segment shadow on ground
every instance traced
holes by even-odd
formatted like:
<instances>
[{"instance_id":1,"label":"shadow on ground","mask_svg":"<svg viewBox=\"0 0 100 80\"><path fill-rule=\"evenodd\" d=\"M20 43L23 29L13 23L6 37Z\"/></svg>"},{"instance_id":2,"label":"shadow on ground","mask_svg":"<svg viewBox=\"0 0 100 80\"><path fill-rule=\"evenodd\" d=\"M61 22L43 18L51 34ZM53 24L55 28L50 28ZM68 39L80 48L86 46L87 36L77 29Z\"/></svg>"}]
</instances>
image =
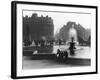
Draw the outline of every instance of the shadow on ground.
<instances>
[{"instance_id":1,"label":"shadow on ground","mask_svg":"<svg viewBox=\"0 0 100 80\"><path fill-rule=\"evenodd\" d=\"M59 59L54 55L56 54L48 54L46 55L40 54L38 55L29 56L25 57L24 55L26 61L27 60L47 60L51 63L60 64L68 65L77 66L90 66L91 64L91 59L87 59L75 58Z\"/></svg>"}]
</instances>

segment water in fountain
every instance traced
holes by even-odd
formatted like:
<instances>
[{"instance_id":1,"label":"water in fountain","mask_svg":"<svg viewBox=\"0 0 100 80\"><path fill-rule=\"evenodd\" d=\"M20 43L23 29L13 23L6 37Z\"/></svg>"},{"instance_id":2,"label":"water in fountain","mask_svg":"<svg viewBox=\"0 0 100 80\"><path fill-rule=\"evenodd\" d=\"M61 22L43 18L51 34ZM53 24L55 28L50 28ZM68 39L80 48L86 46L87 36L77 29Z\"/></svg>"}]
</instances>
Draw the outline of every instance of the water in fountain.
<instances>
[{"instance_id":1,"label":"water in fountain","mask_svg":"<svg viewBox=\"0 0 100 80\"><path fill-rule=\"evenodd\" d=\"M72 42L72 37L74 40L73 41L78 44L77 36L77 32L75 28L74 27L74 23L71 28L69 30L69 42Z\"/></svg>"}]
</instances>

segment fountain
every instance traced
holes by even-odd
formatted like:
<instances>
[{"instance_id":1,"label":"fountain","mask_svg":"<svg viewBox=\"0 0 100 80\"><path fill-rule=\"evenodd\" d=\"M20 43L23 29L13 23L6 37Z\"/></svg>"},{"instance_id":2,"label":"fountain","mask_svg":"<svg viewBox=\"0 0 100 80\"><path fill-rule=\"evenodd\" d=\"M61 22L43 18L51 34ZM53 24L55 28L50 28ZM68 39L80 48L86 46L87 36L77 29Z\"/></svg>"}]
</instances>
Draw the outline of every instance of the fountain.
<instances>
[{"instance_id":1,"label":"fountain","mask_svg":"<svg viewBox=\"0 0 100 80\"><path fill-rule=\"evenodd\" d=\"M74 23L71 28L69 30L69 41L72 41L72 37L75 39L73 40L77 42L77 32L75 28L74 27Z\"/></svg>"},{"instance_id":2,"label":"fountain","mask_svg":"<svg viewBox=\"0 0 100 80\"><path fill-rule=\"evenodd\" d=\"M78 43L78 40L77 40L77 32L76 29L74 28L74 23L71 28L69 29L68 35L69 35L69 41L68 42L66 42L66 45L68 43L68 44L71 44L69 45L69 48L66 49L64 47L63 48L62 47L59 47L59 49L57 49L57 53L56 56L57 56L57 58L61 60L61 59L67 59L69 54L70 54L71 56L74 56L75 54L76 45ZM67 51L67 50L69 50ZM68 51L70 51L68 52Z\"/></svg>"},{"instance_id":3,"label":"fountain","mask_svg":"<svg viewBox=\"0 0 100 80\"><path fill-rule=\"evenodd\" d=\"M71 28L69 30L69 42L70 46L69 47L70 55L74 55L75 53L75 48L76 50L75 43L76 45L78 43L77 38L77 32L74 27L74 23Z\"/></svg>"}]
</instances>

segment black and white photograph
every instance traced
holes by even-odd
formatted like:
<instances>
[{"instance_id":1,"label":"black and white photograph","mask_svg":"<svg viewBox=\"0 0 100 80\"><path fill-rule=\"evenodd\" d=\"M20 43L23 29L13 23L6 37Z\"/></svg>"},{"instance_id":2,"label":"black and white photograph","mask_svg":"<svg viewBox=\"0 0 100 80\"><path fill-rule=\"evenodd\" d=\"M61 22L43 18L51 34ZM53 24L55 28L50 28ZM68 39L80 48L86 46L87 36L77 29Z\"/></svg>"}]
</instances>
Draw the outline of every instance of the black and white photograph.
<instances>
[{"instance_id":1,"label":"black and white photograph","mask_svg":"<svg viewBox=\"0 0 100 80\"><path fill-rule=\"evenodd\" d=\"M17 75L18 77L29 76L42 76L49 75L72 74L70 75L81 73L89 73L96 72L96 54L97 56L96 49L96 26L97 28L96 21L96 7L94 6L80 6L66 5L55 4L49 5L51 4L34 3L29 4L19 3L21 4L16 4L17 6L16 17L17 15L16 23L17 45L16 62L17 60L16 66L17 70Z\"/></svg>"},{"instance_id":2,"label":"black and white photograph","mask_svg":"<svg viewBox=\"0 0 100 80\"><path fill-rule=\"evenodd\" d=\"M91 15L90 13L79 13L65 12L61 12L43 11L30 11L26 10L25 12L23 9L23 65L22 63L23 69L27 69L48 68L53 68L66 67L85 66L91 66L91 23L89 19L90 19ZM86 21L83 21L83 17L87 17Z\"/></svg>"}]
</instances>

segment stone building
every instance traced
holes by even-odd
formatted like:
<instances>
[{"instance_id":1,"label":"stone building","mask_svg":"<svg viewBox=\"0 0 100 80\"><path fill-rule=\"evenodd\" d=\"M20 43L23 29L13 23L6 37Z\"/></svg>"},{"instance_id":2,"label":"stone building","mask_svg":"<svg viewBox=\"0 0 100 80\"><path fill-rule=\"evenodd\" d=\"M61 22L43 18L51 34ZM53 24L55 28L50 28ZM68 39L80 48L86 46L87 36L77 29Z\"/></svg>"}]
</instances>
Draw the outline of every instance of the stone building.
<instances>
[{"instance_id":1,"label":"stone building","mask_svg":"<svg viewBox=\"0 0 100 80\"><path fill-rule=\"evenodd\" d=\"M91 34L91 30L89 29L85 29L81 24L77 24L74 22L71 21L67 22L67 24L63 26L60 30L58 34L56 34L55 38L57 39L61 39L67 41L69 40L69 30L72 26L73 24L75 29L76 29L77 33L77 39L80 44L84 44L83 43L86 45L90 45L91 43L90 42L91 38L90 40Z\"/></svg>"},{"instance_id":2,"label":"stone building","mask_svg":"<svg viewBox=\"0 0 100 80\"><path fill-rule=\"evenodd\" d=\"M26 42L30 42L28 41L32 42L34 40L42 40L43 36L44 37L46 38L44 39L51 40L53 39L54 31L54 26L52 18L47 16L45 17L42 16L42 14L39 18L38 16L35 12L34 15L33 13L31 17L26 16L24 17L23 18L23 42L25 43Z\"/></svg>"}]
</instances>

